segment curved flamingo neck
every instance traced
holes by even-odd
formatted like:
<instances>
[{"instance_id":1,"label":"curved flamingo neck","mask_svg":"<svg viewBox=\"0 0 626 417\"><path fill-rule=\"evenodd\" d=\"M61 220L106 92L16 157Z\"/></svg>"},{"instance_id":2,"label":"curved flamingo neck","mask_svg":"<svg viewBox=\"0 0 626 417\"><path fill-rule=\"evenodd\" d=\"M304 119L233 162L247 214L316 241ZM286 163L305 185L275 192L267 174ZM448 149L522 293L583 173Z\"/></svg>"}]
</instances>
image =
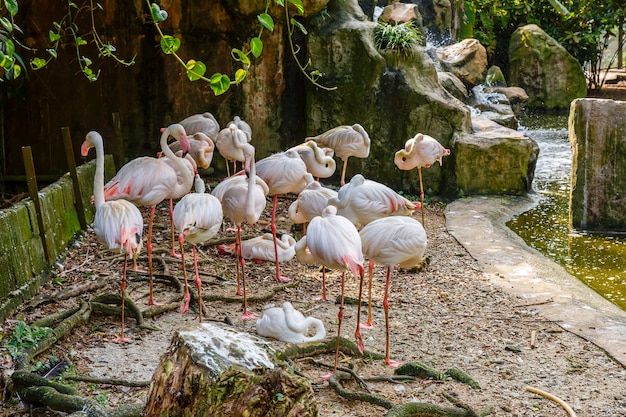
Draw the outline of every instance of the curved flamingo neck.
<instances>
[{"instance_id":1,"label":"curved flamingo neck","mask_svg":"<svg viewBox=\"0 0 626 417\"><path fill-rule=\"evenodd\" d=\"M163 154L172 161L175 165L177 169L181 174L182 182L177 182L177 187L184 188L189 191L193 183L193 176L192 174L185 164L183 158L176 156L173 152L168 145L167 141L169 137L171 132L169 128L163 130L160 141L160 144ZM175 139L180 140L179 137Z\"/></svg>"}]
</instances>

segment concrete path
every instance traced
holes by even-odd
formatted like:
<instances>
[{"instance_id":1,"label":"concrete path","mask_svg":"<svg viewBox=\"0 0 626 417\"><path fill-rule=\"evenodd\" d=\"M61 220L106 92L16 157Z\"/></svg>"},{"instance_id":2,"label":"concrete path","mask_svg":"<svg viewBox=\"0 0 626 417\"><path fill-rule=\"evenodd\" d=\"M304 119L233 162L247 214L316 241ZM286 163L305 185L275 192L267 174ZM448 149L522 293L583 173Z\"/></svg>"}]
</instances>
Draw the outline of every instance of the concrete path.
<instances>
[{"instance_id":1,"label":"concrete path","mask_svg":"<svg viewBox=\"0 0 626 417\"><path fill-rule=\"evenodd\" d=\"M488 197L461 198L448 205L445 211L447 229L479 263L482 269L492 282L508 292L528 300L546 318L601 347L626 366L626 312L603 298L567 272L563 267L526 245L524 241L506 226L506 222L516 215L528 210L534 203L529 197Z\"/></svg>"}]
</instances>

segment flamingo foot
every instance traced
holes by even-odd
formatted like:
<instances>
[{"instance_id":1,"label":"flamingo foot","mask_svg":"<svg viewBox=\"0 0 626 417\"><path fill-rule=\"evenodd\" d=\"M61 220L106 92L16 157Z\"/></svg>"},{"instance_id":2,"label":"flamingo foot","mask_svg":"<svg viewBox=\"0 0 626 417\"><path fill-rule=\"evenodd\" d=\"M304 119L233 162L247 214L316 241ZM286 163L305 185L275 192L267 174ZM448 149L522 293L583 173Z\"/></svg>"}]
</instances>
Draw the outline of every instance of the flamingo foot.
<instances>
[{"instance_id":1,"label":"flamingo foot","mask_svg":"<svg viewBox=\"0 0 626 417\"><path fill-rule=\"evenodd\" d=\"M317 297L313 299L315 301L326 302L329 300L324 296L319 296L321 297Z\"/></svg>"},{"instance_id":2,"label":"flamingo foot","mask_svg":"<svg viewBox=\"0 0 626 417\"><path fill-rule=\"evenodd\" d=\"M151 299L148 301L148 305L151 306L161 306L166 304L162 302L157 302Z\"/></svg>"},{"instance_id":3,"label":"flamingo foot","mask_svg":"<svg viewBox=\"0 0 626 417\"><path fill-rule=\"evenodd\" d=\"M244 314L242 316L242 320L252 320L258 318L252 313L248 312L244 312Z\"/></svg>"},{"instance_id":4,"label":"flamingo foot","mask_svg":"<svg viewBox=\"0 0 626 417\"><path fill-rule=\"evenodd\" d=\"M171 252L170 256L176 258L180 259L182 256L182 255L175 252Z\"/></svg>"},{"instance_id":5,"label":"flamingo foot","mask_svg":"<svg viewBox=\"0 0 626 417\"><path fill-rule=\"evenodd\" d=\"M253 262L257 264L261 264L264 263L264 260L260 259L252 259Z\"/></svg>"},{"instance_id":6,"label":"flamingo foot","mask_svg":"<svg viewBox=\"0 0 626 417\"><path fill-rule=\"evenodd\" d=\"M240 296L244 295L243 294L243 292L240 288L236 291L235 295Z\"/></svg>"},{"instance_id":7,"label":"flamingo foot","mask_svg":"<svg viewBox=\"0 0 626 417\"><path fill-rule=\"evenodd\" d=\"M130 339L125 337L120 336L112 340L113 343L129 343L130 341Z\"/></svg>"},{"instance_id":8,"label":"flamingo foot","mask_svg":"<svg viewBox=\"0 0 626 417\"><path fill-rule=\"evenodd\" d=\"M231 255L231 252L227 251L225 245L218 245L217 250L219 255Z\"/></svg>"},{"instance_id":9,"label":"flamingo foot","mask_svg":"<svg viewBox=\"0 0 626 417\"><path fill-rule=\"evenodd\" d=\"M355 340L360 353L363 354L365 350L363 340L358 328L357 327L357 331L355 333Z\"/></svg>"},{"instance_id":10,"label":"flamingo foot","mask_svg":"<svg viewBox=\"0 0 626 417\"><path fill-rule=\"evenodd\" d=\"M185 294L181 303L180 310L181 313L184 314L189 310L190 299L190 295L187 291Z\"/></svg>"},{"instance_id":11,"label":"flamingo foot","mask_svg":"<svg viewBox=\"0 0 626 417\"><path fill-rule=\"evenodd\" d=\"M359 325L360 329L370 329L374 328L373 324L370 322L366 322L368 323L360 323Z\"/></svg>"},{"instance_id":12,"label":"flamingo foot","mask_svg":"<svg viewBox=\"0 0 626 417\"><path fill-rule=\"evenodd\" d=\"M334 372L324 375L323 375L320 377L324 380L329 380L334 374Z\"/></svg>"},{"instance_id":13,"label":"flamingo foot","mask_svg":"<svg viewBox=\"0 0 626 417\"><path fill-rule=\"evenodd\" d=\"M385 359L385 363L390 367L392 368L396 368L400 366L401 363L394 360L388 359L389 358Z\"/></svg>"},{"instance_id":14,"label":"flamingo foot","mask_svg":"<svg viewBox=\"0 0 626 417\"><path fill-rule=\"evenodd\" d=\"M278 275L280 276L277 276L277 280L280 282L290 282L291 280L291 278L286 277L282 276Z\"/></svg>"}]
</instances>

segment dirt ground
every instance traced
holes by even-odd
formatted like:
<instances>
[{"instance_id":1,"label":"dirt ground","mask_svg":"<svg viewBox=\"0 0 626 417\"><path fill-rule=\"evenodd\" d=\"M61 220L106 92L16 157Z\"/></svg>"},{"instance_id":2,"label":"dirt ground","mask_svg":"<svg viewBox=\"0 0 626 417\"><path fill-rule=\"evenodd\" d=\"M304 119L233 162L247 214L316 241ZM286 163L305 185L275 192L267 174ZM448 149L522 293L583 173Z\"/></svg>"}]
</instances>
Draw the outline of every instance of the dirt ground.
<instances>
[{"instance_id":1,"label":"dirt ground","mask_svg":"<svg viewBox=\"0 0 626 417\"><path fill-rule=\"evenodd\" d=\"M390 299L391 353L393 359L403 362L422 361L443 372L454 367L461 368L480 384L480 390L450 379L443 381L424 379L401 383L390 381L393 371L381 361L368 362L358 358L342 356L342 366L351 367L367 381L370 393L398 404L416 401L451 406L443 394L448 394L477 411L490 410L489 416L566 416L566 411L554 402L525 390L527 386L537 387L562 399L580 416L615 417L626 415L626 370L601 349L540 316L529 302L509 295L490 284L472 257L446 230L442 203L431 203L425 210L425 228L428 236L427 265L420 271L395 270L393 274ZM93 314L88 322L39 358L44 364L50 356L68 359L72 364L70 373L97 378L113 378L131 381L149 381L175 330L197 320L197 310L191 310L184 316L176 310L145 320L157 330L137 329L133 318L127 319L127 335L132 341L122 345L111 342L120 332L119 317ZM71 307L100 293L119 291L122 258L97 244L91 230L72 245L65 258L56 264L55 277L40 295L51 297L48 303L25 305L2 325L3 344L8 341L18 321L29 323L48 314ZM249 294L259 297L270 294L267 301L251 301L250 310L260 317L267 302L277 306L288 300L305 315L319 318L324 322L328 337L335 336L338 306L334 301L339 292L339 272L333 271L327 275L329 302L314 301L321 293L321 274L318 267L300 264L295 258L282 266L283 274L293 279L290 286L271 294L279 284L275 279L273 263L247 263ZM255 321L241 321L241 301L235 295L235 258L218 254L215 245L204 245L199 256L205 294L224 296L226 300L208 302L206 320L231 323L242 331L255 333ZM329 371L302 359L294 365L312 381L321 416L383 416L387 411L383 407L339 397L320 376ZM80 382L76 386L83 394L99 401L107 408L146 401L148 389ZM157 273L182 279L181 261L169 256L169 227L166 205L158 207L155 241ZM384 352L385 338L382 302L385 269L377 266L374 277L373 307L374 329L362 331L367 350ZM0 412L2 416L61 415L5 396ZM131 274L127 295L143 309L147 307L147 284L144 274ZM106 287L66 299L57 296L73 285L107 279ZM279 232L296 233L287 217L287 208L294 197L286 196L279 200ZM244 235L251 237L269 231L270 199L265 214L255 227L245 226ZM181 300L176 290L158 281L155 288L156 301ZM347 305L342 335L352 338L356 321L356 306ZM356 297L358 288L356 280L349 279L346 296ZM312 359L331 364L334 358L329 353ZM224 228L217 238L232 238L235 233ZM344 388L357 391L362 389L347 381ZM139 260L139 268L147 268L147 260L143 255ZM278 350L286 346L280 342L272 341ZM191 250L186 247L186 259L191 260ZM5 372L11 366L5 355ZM191 277L193 270L189 262L187 269Z\"/></svg>"}]
</instances>

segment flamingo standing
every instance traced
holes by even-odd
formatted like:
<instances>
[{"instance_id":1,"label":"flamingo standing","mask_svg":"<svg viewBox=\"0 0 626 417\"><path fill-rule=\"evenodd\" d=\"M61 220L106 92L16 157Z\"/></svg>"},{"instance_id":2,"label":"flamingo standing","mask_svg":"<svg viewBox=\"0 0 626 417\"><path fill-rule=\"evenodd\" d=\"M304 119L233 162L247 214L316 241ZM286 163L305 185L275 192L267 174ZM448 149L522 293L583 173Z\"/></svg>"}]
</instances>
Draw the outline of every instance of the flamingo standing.
<instances>
[{"instance_id":1,"label":"flamingo standing","mask_svg":"<svg viewBox=\"0 0 626 417\"><path fill-rule=\"evenodd\" d=\"M245 222L252 224L257 222L265 208L267 195L269 190L268 186L261 179L256 176L256 171L254 157L254 147L248 144L244 146L244 155L245 153L244 167L247 176L237 176L247 179L247 181L243 181L236 179L228 182L228 186L219 188L224 215L230 219L236 225L237 231L236 239L237 255L237 279L238 283L237 294L240 295L239 262L241 265L241 280L243 288L243 320L254 319L255 316L247 311L247 300L245 274L245 261L242 256L241 247L241 225ZM218 188L216 187L213 195L217 194Z\"/></svg>"},{"instance_id":2,"label":"flamingo standing","mask_svg":"<svg viewBox=\"0 0 626 417\"><path fill-rule=\"evenodd\" d=\"M284 302L282 307L274 307L268 308L264 311L263 316L256 321L256 330L258 334L264 337L271 337L284 342L293 343L302 343L325 339L326 333L322 320L312 317L305 317L302 313L295 309L290 302ZM307 336L308 330L313 325L315 332L314 336Z\"/></svg>"},{"instance_id":3,"label":"flamingo standing","mask_svg":"<svg viewBox=\"0 0 626 417\"><path fill-rule=\"evenodd\" d=\"M101 135L94 131L90 131L81 147L81 153L83 157L87 156L90 148L95 147L96 157L96 169L94 177L94 201L96 209L93 225L94 232L98 239L110 249L118 249L124 253L124 262L121 286L120 285L121 299L121 334L114 342L126 342L130 340L124 337L124 305L126 281L127 257L129 253L134 259L138 254L142 246L143 218L138 208L133 204L123 199L105 202L104 189L104 156L103 141Z\"/></svg>"},{"instance_id":4,"label":"flamingo standing","mask_svg":"<svg viewBox=\"0 0 626 417\"><path fill-rule=\"evenodd\" d=\"M389 303L388 298L391 270L396 264L405 269L421 265L424 259L424 255L427 244L427 237L423 226L415 219L405 216L394 216L377 219L369 223L359 231L362 242L363 254L370 259L370 283L371 281L372 268L371 261L387 266L387 271L383 304L385 313L386 331L386 353L385 362L392 367L397 367L398 363L390 359L389 340ZM368 319L371 323L371 286L370 288L368 310Z\"/></svg>"},{"instance_id":5,"label":"flamingo standing","mask_svg":"<svg viewBox=\"0 0 626 417\"><path fill-rule=\"evenodd\" d=\"M275 254L278 254L277 248L276 225L275 220L276 214L277 200L279 195L291 192L298 194L306 185L306 177L307 171L305 163L300 157L298 153L292 150L287 151L271 155L259 161L256 167L258 176L263 179L269 188L269 194L273 196L273 205L271 219L271 228L274 239ZM281 275L280 270L280 265L278 257L276 255L276 279L280 282L288 282L290 279Z\"/></svg>"},{"instance_id":6,"label":"flamingo standing","mask_svg":"<svg viewBox=\"0 0 626 417\"><path fill-rule=\"evenodd\" d=\"M336 168L336 164L333 157L334 151L329 148L320 148L315 141L312 140L293 147L291 149L297 152L305 163L308 172L317 178L330 178L334 173Z\"/></svg>"},{"instance_id":7,"label":"flamingo standing","mask_svg":"<svg viewBox=\"0 0 626 417\"><path fill-rule=\"evenodd\" d=\"M412 138L406 141L404 149L397 151L394 157L394 162L397 167L402 170L410 170L417 167L418 171L420 188L420 196L422 220L422 224L424 224L424 210L423 206L424 198L423 186L421 168L429 168L433 163L438 162L442 167L442 158L450 154L450 150L445 148L435 139L429 136L418 133Z\"/></svg>"},{"instance_id":8,"label":"flamingo standing","mask_svg":"<svg viewBox=\"0 0 626 417\"><path fill-rule=\"evenodd\" d=\"M241 242L241 254L244 259L252 260L256 262L269 261L275 260L273 236L271 233L263 233L265 234ZM295 248L296 240L290 235L284 234L277 240L278 248L278 259L282 262L286 262L292 259L295 255ZM218 248L221 254L236 254L237 248L236 244L229 244L227 245L220 245Z\"/></svg>"},{"instance_id":9,"label":"flamingo standing","mask_svg":"<svg viewBox=\"0 0 626 417\"><path fill-rule=\"evenodd\" d=\"M219 124L213 114L209 112L202 113L191 115L179 122L179 124L183 126L187 133L191 135L200 132L202 132L212 140L215 141L220 130Z\"/></svg>"},{"instance_id":10,"label":"flamingo standing","mask_svg":"<svg viewBox=\"0 0 626 417\"><path fill-rule=\"evenodd\" d=\"M361 238L354 224L344 217L337 215L336 206L327 206L321 216L313 218L309 225L307 235L299 240L296 246L296 255L301 262L312 263L318 262L327 268L341 270L341 291L340 306L338 316L338 326L334 369L329 375L323 376L326 380L336 372L338 364L338 356L344 307L345 273L348 269L359 281L359 299L357 311L357 327L355 333L355 339L360 352L365 351L359 327L360 319L362 291L364 269Z\"/></svg>"},{"instance_id":11,"label":"flamingo standing","mask_svg":"<svg viewBox=\"0 0 626 417\"><path fill-rule=\"evenodd\" d=\"M305 141L314 141L321 146L331 148L338 157L342 159L343 163L340 185L345 185L345 177L348 157L352 156L366 159L369 155L371 142L368 134L360 124L354 124L350 126L344 125L335 127L317 136L305 138Z\"/></svg>"},{"instance_id":12,"label":"flamingo standing","mask_svg":"<svg viewBox=\"0 0 626 417\"><path fill-rule=\"evenodd\" d=\"M338 214L347 218L356 225L363 226L376 219L387 216L396 215L409 215L416 209L420 207L420 203L414 203L397 193L389 187L376 181L365 179L361 174L357 174L352 178L350 182L339 189L337 197L329 199L327 203L337 207Z\"/></svg>"},{"instance_id":13,"label":"flamingo standing","mask_svg":"<svg viewBox=\"0 0 626 417\"><path fill-rule=\"evenodd\" d=\"M236 171L236 161L243 162L245 158L243 151L245 145L249 144L251 137L245 129L241 129L236 123L232 122L228 124L228 126L220 131L216 140L216 145L219 152L226 161L227 175L230 176L229 165L229 161L233 161L233 175Z\"/></svg>"},{"instance_id":14,"label":"flamingo standing","mask_svg":"<svg viewBox=\"0 0 626 417\"><path fill-rule=\"evenodd\" d=\"M156 205L172 196L186 193L192 188L193 176L183 159L176 156L167 145L167 140L170 135L180 141L183 152L187 152L189 146L184 128L178 124L172 124L163 130L160 141L161 149L166 158L140 157L130 161L121 168L114 177L104 186L104 194L105 200L112 200L125 199L139 206L149 206L150 210L147 243L150 291L148 305L154 305L153 292L152 243L152 232L155 209ZM175 170L164 160L167 158L176 166Z\"/></svg>"},{"instance_id":15,"label":"flamingo standing","mask_svg":"<svg viewBox=\"0 0 626 417\"><path fill-rule=\"evenodd\" d=\"M205 193L205 183L196 173L195 182L195 193L186 194L176 205L173 212L174 223L179 234L182 265L184 274L185 293L181 307L181 312L185 313L189 308L190 295L188 290L187 277L184 258L184 240L192 244L195 278L198 296L199 319L202 323L202 312L201 281L199 276L197 260L196 245L204 242L215 236L221 227L223 216L222 206L219 200L211 194Z\"/></svg>"}]
</instances>

